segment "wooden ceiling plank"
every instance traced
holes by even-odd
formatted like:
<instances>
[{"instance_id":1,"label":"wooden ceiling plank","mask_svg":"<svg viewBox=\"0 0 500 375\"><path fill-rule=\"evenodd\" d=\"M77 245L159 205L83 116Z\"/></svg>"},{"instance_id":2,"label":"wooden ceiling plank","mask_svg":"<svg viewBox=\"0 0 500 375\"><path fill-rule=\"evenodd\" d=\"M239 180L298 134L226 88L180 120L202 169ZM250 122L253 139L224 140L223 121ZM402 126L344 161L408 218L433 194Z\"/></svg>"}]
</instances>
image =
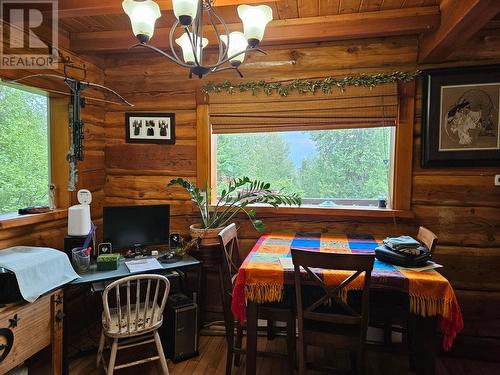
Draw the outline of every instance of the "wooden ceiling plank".
<instances>
[{"instance_id":1,"label":"wooden ceiling plank","mask_svg":"<svg viewBox=\"0 0 500 375\"><path fill-rule=\"evenodd\" d=\"M340 2L340 0L320 0L319 3L319 16L335 15L339 14Z\"/></svg>"},{"instance_id":2,"label":"wooden ceiling plank","mask_svg":"<svg viewBox=\"0 0 500 375\"><path fill-rule=\"evenodd\" d=\"M123 14L122 1L120 0L107 1L99 0L65 0L59 2L59 6L58 15L60 19L67 18L119 14ZM246 4L262 3L262 0L217 0L214 6L224 6ZM159 5L161 10L172 10L172 0L155 0ZM274 2L280 0L269 0Z\"/></svg>"},{"instance_id":3,"label":"wooden ceiling plank","mask_svg":"<svg viewBox=\"0 0 500 375\"><path fill-rule=\"evenodd\" d=\"M286 19L297 18L299 17L298 8L298 1L296 0L281 0L283 1L278 1L276 4L278 10L278 14L280 19Z\"/></svg>"},{"instance_id":4,"label":"wooden ceiling plank","mask_svg":"<svg viewBox=\"0 0 500 375\"><path fill-rule=\"evenodd\" d=\"M263 45L303 43L376 37L400 35L416 35L436 27L439 23L439 7L422 7L418 8L403 9L329 16L325 16L271 21L265 33ZM83 53L110 53L127 51L129 47L137 42L130 30L118 30L114 31L71 33L71 49L76 52ZM151 44L161 49L169 48L169 28L157 28ZM205 36L209 39L210 45L214 46L215 36L213 30L206 30ZM228 24L229 31L241 29L241 24Z\"/></svg>"},{"instance_id":5,"label":"wooden ceiling plank","mask_svg":"<svg viewBox=\"0 0 500 375\"><path fill-rule=\"evenodd\" d=\"M414 7L423 6L424 2L424 0L406 0L404 6L407 7Z\"/></svg>"},{"instance_id":6,"label":"wooden ceiling plank","mask_svg":"<svg viewBox=\"0 0 500 375\"><path fill-rule=\"evenodd\" d=\"M319 0L297 0L299 17L301 18L310 17L314 17L319 15Z\"/></svg>"},{"instance_id":7,"label":"wooden ceiling plank","mask_svg":"<svg viewBox=\"0 0 500 375\"><path fill-rule=\"evenodd\" d=\"M404 2L404 0L383 0L381 7L381 11L382 10L396 9L403 8Z\"/></svg>"},{"instance_id":8,"label":"wooden ceiling plank","mask_svg":"<svg viewBox=\"0 0 500 375\"><path fill-rule=\"evenodd\" d=\"M374 11L378 11L381 10L381 5L382 7L383 0L363 0L360 7L360 12Z\"/></svg>"},{"instance_id":9,"label":"wooden ceiling plank","mask_svg":"<svg viewBox=\"0 0 500 375\"><path fill-rule=\"evenodd\" d=\"M462 45L476 33L500 12L500 1L496 0L462 0L458 2L453 0L443 0L440 5L441 17L440 27L431 33L424 34L420 39L419 48L419 63L425 63L438 62L447 58L451 53Z\"/></svg>"},{"instance_id":10,"label":"wooden ceiling plank","mask_svg":"<svg viewBox=\"0 0 500 375\"><path fill-rule=\"evenodd\" d=\"M339 13L341 14L358 13L361 5L361 0L341 0L340 6L339 9Z\"/></svg>"}]
</instances>

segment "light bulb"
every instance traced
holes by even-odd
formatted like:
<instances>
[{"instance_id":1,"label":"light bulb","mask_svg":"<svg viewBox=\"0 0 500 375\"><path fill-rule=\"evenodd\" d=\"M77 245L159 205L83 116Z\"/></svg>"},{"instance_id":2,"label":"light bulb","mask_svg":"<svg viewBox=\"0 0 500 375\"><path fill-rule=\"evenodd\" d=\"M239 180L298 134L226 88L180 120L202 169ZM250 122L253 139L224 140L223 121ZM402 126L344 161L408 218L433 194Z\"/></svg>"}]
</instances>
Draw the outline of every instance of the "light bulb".
<instances>
[{"instance_id":1,"label":"light bulb","mask_svg":"<svg viewBox=\"0 0 500 375\"><path fill-rule=\"evenodd\" d=\"M244 35L251 47L257 46L263 38L266 25L272 20L272 9L266 5L253 6L245 5L239 5L237 9L238 14L244 25Z\"/></svg>"},{"instance_id":2,"label":"light bulb","mask_svg":"<svg viewBox=\"0 0 500 375\"><path fill-rule=\"evenodd\" d=\"M183 35L174 41L181 47L183 54L184 61L188 64L192 65L196 65L195 57L190 39L194 41L194 37L192 33L187 34L187 32L181 34ZM199 36L197 42L196 59L200 65L201 64L200 57L202 48L205 48L208 44L208 38L203 38L201 43L201 39Z\"/></svg>"},{"instance_id":3,"label":"light bulb","mask_svg":"<svg viewBox=\"0 0 500 375\"><path fill-rule=\"evenodd\" d=\"M173 10L174 14L179 21L182 25L187 26L191 24L196 17L198 9L199 0L172 0L173 4Z\"/></svg>"},{"instance_id":4,"label":"light bulb","mask_svg":"<svg viewBox=\"0 0 500 375\"><path fill-rule=\"evenodd\" d=\"M227 53L227 57L229 58L234 55L247 49L248 43L243 33L239 32L233 32L229 34L229 48ZM231 65L235 66L239 66L243 62L245 57L245 53L243 53L230 59ZM228 37L225 35L221 35L221 39L227 47L228 44Z\"/></svg>"},{"instance_id":5,"label":"light bulb","mask_svg":"<svg viewBox=\"0 0 500 375\"><path fill-rule=\"evenodd\" d=\"M140 1L128 0L123 0L122 5L123 9L130 19L134 35L138 38L141 43L147 43L154 33L154 28L156 20L161 16L161 13L158 4L151 0Z\"/></svg>"}]
</instances>

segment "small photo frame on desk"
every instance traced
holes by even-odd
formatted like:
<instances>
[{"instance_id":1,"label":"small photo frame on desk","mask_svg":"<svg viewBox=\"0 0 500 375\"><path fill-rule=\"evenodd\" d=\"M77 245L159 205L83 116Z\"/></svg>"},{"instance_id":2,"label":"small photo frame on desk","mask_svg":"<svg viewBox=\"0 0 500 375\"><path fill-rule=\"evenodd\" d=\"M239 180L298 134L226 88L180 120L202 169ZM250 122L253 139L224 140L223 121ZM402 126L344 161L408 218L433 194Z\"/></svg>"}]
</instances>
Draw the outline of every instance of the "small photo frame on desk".
<instances>
[{"instance_id":1,"label":"small photo frame on desk","mask_svg":"<svg viewBox=\"0 0 500 375\"><path fill-rule=\"evenodd\" d=\"M159 113L127 112L125 115L126 139L126 143L144 143L167 144L175 144L175 113Z\"/></svg>"},{"instance_id":2,"label":"small photo frame on desk","mask_svg":"<svg viewBox=\"0 0 500 375\"><path fill-rule=\"evenodd\" d=\"M112 244L109 242L103 242L105 243L100 243L98 246L98 255L104 255L112 253Z\"/></svg>"}]
</instances>

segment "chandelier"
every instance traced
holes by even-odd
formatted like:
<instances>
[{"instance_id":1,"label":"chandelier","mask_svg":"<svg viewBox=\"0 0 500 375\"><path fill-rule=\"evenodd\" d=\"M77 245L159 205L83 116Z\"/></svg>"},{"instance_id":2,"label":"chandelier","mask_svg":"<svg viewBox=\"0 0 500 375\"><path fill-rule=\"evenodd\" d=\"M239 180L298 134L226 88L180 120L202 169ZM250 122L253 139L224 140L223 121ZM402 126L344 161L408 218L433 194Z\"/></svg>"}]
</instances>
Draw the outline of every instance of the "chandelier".
<instances>
[{"instance_id":1,"label":"chandelier","mask_svg":"<svg viewBox=\"0 0 500 375\"><path fill-rule=\"evenodd\" d=\"M195 75L201 78L207 74L230 69L234 70L243 78L239 68L244 59L246 53L255 52L266 53L257 47L263 38L266 25L272 20L272 9L266 5L253 6L245 5L239 5L237 9L238 14L243 23L243 33L235 31L230 33L224 20L214 11L213 0L173 0L173 10L176 20L170 30L169 36L170 54L148 43L154 34L155 21L161 16L159 5L152 0L137 1L133 0L124 0L122 4L123 9L130 19L133 33L140 42L133 47L143 47L153 50L177 64L189 69L189 78ZM210 43L204 32L204 27L213 28L213 35L218 48L217 61L211 64L207 63L204 54L204 48ZM183 33L175 40L175 44L179 46L182 52L182 60L174 47L175 34L178 29Z\"/></svg>"}]
</instances>

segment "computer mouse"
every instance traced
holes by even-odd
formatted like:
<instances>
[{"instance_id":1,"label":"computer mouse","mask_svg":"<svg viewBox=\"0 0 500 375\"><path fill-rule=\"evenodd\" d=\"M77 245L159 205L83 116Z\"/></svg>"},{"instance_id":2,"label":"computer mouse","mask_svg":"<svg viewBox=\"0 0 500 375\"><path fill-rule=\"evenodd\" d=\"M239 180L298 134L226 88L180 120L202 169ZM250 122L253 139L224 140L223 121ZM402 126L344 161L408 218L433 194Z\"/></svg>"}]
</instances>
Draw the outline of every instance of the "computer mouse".
<instances>
[{"instance_id":1,"label":"computer mouse","mask_svg":"<svg viewBox=\"0 0 500 375\"><path fill-rule=\"evenodd\" d=\"M171 263L176 262L182 259L180 256L176 255L174 251L168 251L163 255L158 258L157 258L159 262L164 263Z\"/></svg>"}]
</instances>

